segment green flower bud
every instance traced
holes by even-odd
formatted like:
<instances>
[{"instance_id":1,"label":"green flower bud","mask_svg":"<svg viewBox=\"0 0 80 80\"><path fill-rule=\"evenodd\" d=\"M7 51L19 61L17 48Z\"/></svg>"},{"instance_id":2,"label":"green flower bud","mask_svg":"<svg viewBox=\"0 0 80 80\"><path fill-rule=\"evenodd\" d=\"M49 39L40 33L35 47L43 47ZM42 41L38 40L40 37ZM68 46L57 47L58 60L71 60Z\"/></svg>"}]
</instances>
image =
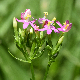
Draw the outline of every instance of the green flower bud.
<instances>
[{"instance_id":1,"label":"green flower bud","mask_svg":"<svg viewBox=\"0 0 80 80\"><path fill-rule=\"evenodd\" d=\"M17 22L15 16L13 19L13 27L16 28L17 28Z\"/></svg>"},{"instance_id":2,"label":"green flower bud","mask_svg":"<svg viewBox=\"0 0 80 80\"><path fill-rule=\"evenodd\" d=\"M58 44L61 44L63 40L64 36L63 36L58 40Z\"/></svg>"},{"instance_id":3,"label":"green flower bud","mask_svg":"<svg viewBox=\"0 0 80 80\"><path fill-rule=\"evenodd\" d=\"M41 31L40 33L40 37L42 40L43 36L43 31Z\"/></svg>"},{"instance_id":4,"label":"green flower bud","mask_svg":"<svg viewBox=\"0 0 80 80\"><path fill-rule=\"evenodd\" d=\"M15 37L14 35L15 38L15 41L18 42L18 35L17 26L17 22L15 16L13 19L13 25Z\"/></svg>"},{"instance_id":5,"label":"green flower bud","mask_svg":"<svg viewBox=\"0 0 80 80\"><path fill-rule=\"evenodd\" d=\"M31 34L33 34L33 28L31 26L30 33Z\"/></svg>"},{"instance_id":6,"label":"green flower bud","mask_svg":"<svg viewBox=\"0 0 80 80\"><path fill-rule=\"evenodd\" d=\"M57 53L60 49L60 47L63 41L64 36L62 36L58 41L57 45L56 45L52 54L53 55Z\"/></svg>"},{"instance_id":7,"label":"green flower bud","mask_svg":"<svg viewBox=\"0 0 80 80\"><path fill-rule=\"evenodd\" d=\"M25 36L25 32L26 31L22 30L21 35L21 37L24 37Z\"/></svg>"},{"instance_id":8,"label":"green flower bud","mask_svg":"<svg viewBox=\"0 0 80 80\"><path fill-rule=\"evenodd\" d=\"M21 35L21 31L22 32L20 28L19 29L19 35Z\"/></svg>"}]
</instances>

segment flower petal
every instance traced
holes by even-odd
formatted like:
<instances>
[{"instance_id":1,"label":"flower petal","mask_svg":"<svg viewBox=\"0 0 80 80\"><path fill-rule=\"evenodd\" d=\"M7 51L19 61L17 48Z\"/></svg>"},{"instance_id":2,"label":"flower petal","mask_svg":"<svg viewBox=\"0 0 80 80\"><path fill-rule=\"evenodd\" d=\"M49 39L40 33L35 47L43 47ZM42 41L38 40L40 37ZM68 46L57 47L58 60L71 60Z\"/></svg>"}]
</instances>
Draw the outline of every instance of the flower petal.
<instances>
[{"instance_id":1,"label":"flower petal","mask_svg":"<svg viewBox=\"0 0 80 80\"><path fill-rule=\"evenodd\" d=\"M34 20L29 22L34 29L35 27L35 25L33 23L37 20Z\"/></svg>"},{"instance_id":2,"label":"flower petal","mask_svg":"<svg viewBox=\"0 0 80 80\"><path fill-rule=\"evenodd\" d=\"M34 19L36 20L31 21L29 22L33 23L38 19Z\"/></svg>"},{"instance_id":3,"label":"flower petal","mask_svg":"<svg viewBox=\"0 0 80 80\"><path fill-rule=\"evenodd\" d=\"M28 27L29 23L27 22L26 21L23 25L23 29L26 29Z\"/></svg>"},{"instance_id":4,"label":"flower petal","mask_svg":"<svg viewBox=\"0 0 80 80\"><path fill-rule=\"evenodd\" d=\"M59 32L54 26L50 28L53 30L54 30L55 34L56 32L60 33Z\"/></svg>"},{"instance_id":5,"label":"flower petal","mask_svg":"<svg viewBox=\"0 0 80 80\"><path fill-rule=\"evenodd\" d=\"M42 19L43 21L43 18L39 18L38 22L40 23L38 24L42 24L43 23Z\"/></svg>"},{"instance_id":6,"label":"flower petal","mask_svg":"<svg viewBox=\"0 0 80 80\"><path fill-rule=\"evenodd\" d=\"M56 21L57 24L62 28L63 28L62 24L58 21Z\"/></svg>"},{"instance_id":7,"label":"flower petal","mask_svg":"<svg viewBox=\"0 0 80 80\"><path fill-rule=\"evenodd\" d=\"M66 24L69 24L69 20L66 20Z\"/></svg>"},{"instance_id":8,"label":"flower petal","mask_svg":"<svg viewBox=\"0 0 80 80\"><path fill-rule=\"evenodd\" d=\"M63 32L65 31L61 28L56 28L60 31L64 31Z\"/></svg>"},{"instance_id":9,"label":"flower petal","mask_svg":"<svg viewBox=\"0 0 80 80\"><path fill-rule=\"evenodd\" d=\"M25 13L22 12L21 15L21 20L24 20L24 17L23 17Z\"/></svg>"},{"instance_id":10,"label":"flower petal","mask_svg":"<svg viewBox=\"0 0 80 80\"><path fill-rule=\"evenodd\" d=\"M72 23L70 23L69 26L72 27Z\"/></svg>"},{"instance_id":11,"label":"flower petal","mask_svg":"<svg viewBox=\"0 0 80 80\"><path fill-rule=\"evenodd\" d=\"M47 29L45 28L41 28L43 29L39 29L38 31L45 31Z\"/></svg>"},{"instance_id":12,"label":"flower petal","mask_svg":"<svg viewBox=\"0 0 80 80\"><path fill-rule=\"evenodd\" d=\"M25 20L18 20L17 18L15 19L19 22L25 22Z\"/></svg>"},{"instance_id":13,"label":"flower petal","mask_svg":"<svg viewBox=\"0 0 80 80\"><path fill-rule=\"evenodd\" d=\"M48 29L48 25L44 25L45 28Z\"/></svg>"},{"instance_id":14,"label":"flower petal","mask_svg":"<svg viewBox=\"0 0 80 80\"><path fill-rule=\"evenodd\" d=\"M52 30L50 29L48 29L47 32L47 34L51 34Z\"/></svg>"}]
</instances>

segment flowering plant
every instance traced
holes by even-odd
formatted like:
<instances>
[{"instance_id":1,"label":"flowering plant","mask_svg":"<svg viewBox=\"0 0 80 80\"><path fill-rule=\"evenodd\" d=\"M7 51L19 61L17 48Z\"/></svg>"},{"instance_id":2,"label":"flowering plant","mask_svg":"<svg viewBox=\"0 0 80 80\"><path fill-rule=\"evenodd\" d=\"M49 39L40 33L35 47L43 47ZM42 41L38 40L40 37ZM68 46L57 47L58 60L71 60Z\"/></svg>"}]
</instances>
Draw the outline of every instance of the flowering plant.
<instances>
[{"instance_id":1,"label":"flowering plant","mask_svg":"<svg viewBox=\"0 0 80 80\"><path fill-rule=\"evenodd\" d=\"M32 17L33 20L31 21L28 19L31 18L31 13L30 9L26 9L24 13L21 13L21 20L18 20L18 19L14 17L13 20L13 25L15 36L14 34L15 42L17 47L23 54L25 58L25 60L24 60L17 58L14 56L9 52L13 57L21 61L30 63L31 65L32 79L29 80L35 80L34 70L33 67L32 63L33 59L35 59L41 57L44 53L45 49L49 50L48 51L49 60L48 63L47 68L45 73L44 78L43 80L46 80L50 65L51 65L51 63L55 61L55 59L58 55L61 45L63 41L64 35L63 35L64 33L69 31L71 29L72 25L72 23L69 24L69 20L66 20L63 26L62 25L58 20L57 22L55 17L51 20L53 21L51 21L47 19L46 18L48 14L48 12L44 12L44 16L43 18L39 18L38 23L38 24L42 24L42 26L37 26L36 23L37 19L35 19ZM51 32L54 31L56 33L60 33L61 30L62 32L62 33L58 40L56 45L54 49L53 48L52 42L51 39ZM22 31L19 27L19 33L17 30L17 21L20 22L24 23L23 24L23 29ZM55 26L55 22L54 24L55 20L56 22L61 28L56 28ZM43 34L46 30L47 32L44 34ZM28 26L30 23L31 27L29 25L29 29ZM32 35L34 34L35 36ZM34 28L34 32L33 30Z\"/></svg>"}]
</instances>

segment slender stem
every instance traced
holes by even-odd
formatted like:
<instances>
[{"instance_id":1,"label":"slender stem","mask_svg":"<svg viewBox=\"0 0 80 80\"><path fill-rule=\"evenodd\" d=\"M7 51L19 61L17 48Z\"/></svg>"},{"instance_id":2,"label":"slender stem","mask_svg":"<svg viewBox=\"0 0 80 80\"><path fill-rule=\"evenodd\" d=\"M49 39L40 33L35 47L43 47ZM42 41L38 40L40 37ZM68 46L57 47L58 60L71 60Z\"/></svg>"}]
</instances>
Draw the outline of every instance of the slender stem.
<instances>
[{"instance_id":1,"label":"slender stem","mask_svg":"<svg viewBox=\"0 0 80 80\"><path fill-rule=\"evenodd\" d=\"M32 80L35 80L35 76L33 66L32 61L30 64L31 68L32 78Z\"/></svg>"},{"instance_id":2,"label":"slender stem","mask_svg":"<svg viewBox=\"0 0 80 80\"><path fill-rule=\"evenodd\" d=\"M50 60L47 66L47 67L44 78L43 80L46 80L49 69L50 66L52 62Z\"/></svg>"},{"instance_id":3,"label":"slender stem","mask_svg":"<svg viewBox=\"0 0 80 80\"><path fill-rule=\"evenodd\" d=\"M22 48L20 48L16 43L17 48L22 52L26 60L28 60L26 54Z\"/></svg>"}]
</instances>

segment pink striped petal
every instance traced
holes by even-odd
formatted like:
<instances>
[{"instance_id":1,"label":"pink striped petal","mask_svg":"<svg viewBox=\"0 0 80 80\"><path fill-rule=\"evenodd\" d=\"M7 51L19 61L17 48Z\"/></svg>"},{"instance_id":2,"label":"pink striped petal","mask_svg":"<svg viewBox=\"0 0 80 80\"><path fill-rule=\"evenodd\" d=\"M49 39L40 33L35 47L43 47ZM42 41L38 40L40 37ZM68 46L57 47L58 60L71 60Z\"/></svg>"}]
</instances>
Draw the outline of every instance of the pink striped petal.
<instances>
[{"instance_id":1,"label":"pink striped petal","mask_svg":"<svg viewBox=\"0 0 80 80\"><path fill-rule=\"evenodd\" d=\"M56 21L57 24L62 28L63 28L62 24L58 21Z\"/></svg>"}]
</instances>

